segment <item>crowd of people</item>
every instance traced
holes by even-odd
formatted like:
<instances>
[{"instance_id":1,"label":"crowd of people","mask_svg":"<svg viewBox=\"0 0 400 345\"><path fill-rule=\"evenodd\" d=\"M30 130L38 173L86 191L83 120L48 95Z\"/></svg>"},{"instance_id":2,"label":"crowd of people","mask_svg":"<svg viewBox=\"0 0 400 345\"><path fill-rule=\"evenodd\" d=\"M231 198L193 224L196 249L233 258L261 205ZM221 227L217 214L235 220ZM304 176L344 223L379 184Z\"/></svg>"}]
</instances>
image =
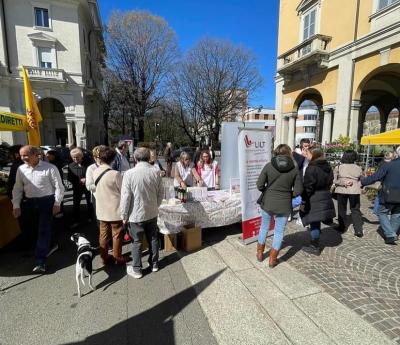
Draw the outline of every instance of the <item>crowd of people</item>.
<instances>
[{"instance_id":1,"label":"crowd of people","mask_svg":"<svg viewBox=\"0 0 400 345\"><path fill-rule=\"evenodd\" d=\"M132 165L128 156L128 145L123 140L113 148L104 145L96 146L92 151L92 157L88 157L81 148L70 149L70 161L67 167L67 180L63 179L63 166L55 151L48 150L44 158L40 149L30 145L13 147L11 153L13 157L7 193L12 201L14 217L19 218L24 235L32 242L32 234L37 235L35 256L36 264L32 271L42 273L46 271L46 261L52 246L52 220L63 212L64 183L69 180L73 193L73 219L71 229L77 228L81 223L81 202L84 195L86 202L88 223L97 220L99 229L99 250L102 264L126 264L128 260L121 254L124 237L128 232L132 241L132 264L127 266L127 274L135 278L142 277L141 251L144 235L149 243L149 265L154 272L158 270L159 247L157 222L158 212L163 196L162 177L170 177L172 170L172 146L169 142L164 150L165 168L158 160L155 150L144 148L135 149ZM338 223L335 228L340 234L348 230L347 207L349 203L354 236L363 237L363 222L360 208L362 187L381 181L381 187L373 207L379 219L385 244L395 245L398 238L400 226L400 147L394 152L386 155L384 162L373 176L365 176L357 161L357 153L351 150L344 152L340 165L332 168L321 149L311 144L308 139L302 139L299 148L293 151L288 145L282 144L274 150L272 160L261 170L256 186L262 193L258 201L261 209L262 221L257 244L257 260L262 261L268 231L273 217L275 226L272 247L269 254L269 266L276 267L287 223L291 220L295 208L299 208L297 223L309 229L311 243L303 248L306 252L317 255L321 252L320 239L322 223L332 225L336 214L333 198L337 199ZM173 174L174 186L178 188L201 186L211 190L220 189L220 168L209 147L196 151L193 158L187 151L181 152ZM112 255L109 255L108 246L112 242ZM32 231L32 224L37 224L37 231ZM24 220L29 219L28 227Z\"/></svg>"},{"instance_id":2,"label":"crowd of people","mask_svg":"<svg viewBox=\"0 0 400 345\"><path fill-rule=\"evenodd\" d=\"M301 139L299 148L292 152L291 148L284 144L280 145L274 150L272 159L263 169L257 181L257 187L262 193L258 201L260 205L262 218L261 228L258 237L256 257L259 261L263 260L266 239L272 216L276 220L272 245L269 255L269 267L277 266L279 250L281 249L285 228L295 207L299 206L299 225L309 229L310 237L310 244L302 249L311 254L319 255L321 251L320 241L321 223L333 225L333 220L336 216L336 212L333 199L337 199L338 211L338 224L334 227L338 232L343 233L347 231L349 225L347 221L347 203L350 207L354 236L363 237L363 222L360 207L360 197L363 187L379 182L381 186L375 202L375 211L378 216L385 243L389 245L395 245L398 240L400 231L400 154L400 147L386 155L385 161L373 175L365 176L360 166L356 164L358 154L352 150L344 152L340 164L333 169L327 160L322 150L312 145L308 139Z\"/></svg>"},{"instance_id":3,"label":"crowd of people","mask_svg":"<svg viewBox=\"0 0 400 345\"><path fill-rule=\"evenodd\" d=\"M132 165L128 156L128 144L124 141L119 141L114 148L102 145L94 147L91 157L82 148L72 147L65 180L63 170L65 163L60 158L56 150L48 150L44 156L39 148L29 145L12 147L11 152L13 160L8 183L8 194L13 204L13 215L19 219L23 235L24 243L36 243L34 272L41 273L46 272L46 260L52 248L52 229L53 217L63 216L63 199L67 182L72 189L73 206L71 231L81 226L81 207L82 197L86 198L87 215L86 219L89 224L96 219L99 230L99 253L102 264L126 264L127 260L122 254L122 246L125 235L132 239L132 264L127 266L127 273L134 278L140 278L142 274L142 265L141 256L143 237L145 236L149 245L149 264L153 272L157 271L159 251L157 219L159 207L163 196L162 177L171 175L172 167L172 144L168 143L164 152L166 168L160 163L155 150L146 148L135 149ZM219 166L212 158L209 149L200 151L196 165L188 153L182 152L174 174L174 185L183 188L196 185L214 189L219 189ZM108 246L112 242L112 255L109 255Z\"/></svg>"}]
</instances>

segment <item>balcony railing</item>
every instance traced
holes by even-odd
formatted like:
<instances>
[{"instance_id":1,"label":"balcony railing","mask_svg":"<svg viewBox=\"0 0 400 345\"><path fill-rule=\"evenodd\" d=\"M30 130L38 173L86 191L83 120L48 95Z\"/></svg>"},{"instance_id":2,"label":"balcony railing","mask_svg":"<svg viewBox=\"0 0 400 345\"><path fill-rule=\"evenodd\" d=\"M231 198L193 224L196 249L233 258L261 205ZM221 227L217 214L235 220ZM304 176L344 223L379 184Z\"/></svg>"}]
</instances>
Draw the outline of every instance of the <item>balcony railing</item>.
<instances>
[{"instance_id":1,"label":"balcony railing","mask_svg":"<svg viewBox=\"0 0 400 345\"><path fill-rule=\"evenodd\" d=\"M318 35L314 35L297 46L286 52L278 57L278 73L292 72L295 70L299 69L303 66L311 64L315 62L320 63L321 67L327 67L323 64L328 61L329 55L329 43L331 40L331 36Z\"/></svg>"},{"instance_id":2,"label":"balcony railing","mask_svg":"<svg viewBox=\"0 0 400 345\"><path fill-rule=\"evenodd\" d=\"M27 73L29 78L43 80L64 81L65 81L64 73L65 75L65 73L63 69L44 68L40 67L29 66L25 66Z\"/></svg>"}]
</instances>

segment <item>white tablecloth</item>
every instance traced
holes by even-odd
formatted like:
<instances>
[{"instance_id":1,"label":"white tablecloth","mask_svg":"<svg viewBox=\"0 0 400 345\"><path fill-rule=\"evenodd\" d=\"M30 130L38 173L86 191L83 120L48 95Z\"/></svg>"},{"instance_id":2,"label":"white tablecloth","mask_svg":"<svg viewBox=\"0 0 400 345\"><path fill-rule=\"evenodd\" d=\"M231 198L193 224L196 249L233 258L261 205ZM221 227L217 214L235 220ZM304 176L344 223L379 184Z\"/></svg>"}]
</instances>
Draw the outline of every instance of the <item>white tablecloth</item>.
<instances>
[{"instance_id":1,"label":"white tablecloth","mask_svg":"<svg viewBox=\"0 0 400 345\"><path fill-rule=\"evenodd\" d=\"M177 233L181 231L184 225L194 224L203 228L218 227L233 224L241 221L241 209L240 194L234 194L227 200L218 202L210 201L192 202L188 202L173 206L164 204L161 205L159 209L158 224L161 233L168 234Z\"/></svg>"}]
</instances>

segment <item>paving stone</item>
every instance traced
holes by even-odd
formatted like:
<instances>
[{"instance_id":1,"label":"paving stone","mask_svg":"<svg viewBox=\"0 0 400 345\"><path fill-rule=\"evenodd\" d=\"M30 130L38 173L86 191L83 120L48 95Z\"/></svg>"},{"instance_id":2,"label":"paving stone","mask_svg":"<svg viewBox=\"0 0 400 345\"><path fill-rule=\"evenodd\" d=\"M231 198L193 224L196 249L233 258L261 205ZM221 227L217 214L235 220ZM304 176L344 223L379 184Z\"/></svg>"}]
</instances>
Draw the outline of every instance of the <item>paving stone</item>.
<instances>
[{"instance_id":1,"label":"paving stone","mask_svg":"<svg viewBox=\"0 0 400 345\"><path fill-rule=\"evenodd\" d=\"M287 258L286 262L319 285L328 293L346 306L355 311L378 329L387 329L387 324L391 325L391 338L394 342L400 335L394 332L400 331L400 319L397 312L400 308L400 246L391 246L385 245L383 240L377 233L378 224L370 224L378 221L369 208L370 202L362 196L362 210L364 217L369 221L364 223L364 232L365 236L361 239L357 238L349 231L342 235L341 242L336 231L328 227L323 228L321 235L321 245L326 246L319 257L305 254L300 248L309 241L308 233L297 229L294 223L289 223L284 240L285 252L295 251L295 254Z\"/></svg>"}]
</instances>

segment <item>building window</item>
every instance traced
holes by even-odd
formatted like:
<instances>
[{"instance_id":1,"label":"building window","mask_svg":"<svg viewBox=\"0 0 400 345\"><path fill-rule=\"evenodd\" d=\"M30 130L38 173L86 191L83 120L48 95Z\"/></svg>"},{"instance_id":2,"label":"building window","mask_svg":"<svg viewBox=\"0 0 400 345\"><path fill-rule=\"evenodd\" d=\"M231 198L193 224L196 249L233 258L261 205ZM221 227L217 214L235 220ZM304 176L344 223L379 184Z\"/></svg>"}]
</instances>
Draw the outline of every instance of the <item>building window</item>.
<instances>
[{"instance_id":1,"label":"building window","mask_svg":"<svg viewBox=\"0 0 400 345\"><path fill-rule=\"evenodd\" d=\"M52 68L53 57L52 54L51 48L38 47L38 58L40 67L45 68Z\"/></svg>"},{"instance_id":2,"label":"building window","mask_svg":"<svg viewBox=\"0 0 400 345\"><path fill-rule=\"evenodd\" d=\"M260 115L259 114L255 114L255 120L259 120L260 119Z\"/></svg>"},{"instance_id":3,"label":"building window","mask_svg":"<svg viewBox=\"0 0 400 345\"><path fill-rule=\"evenodd\" d=\"M314 35L316 31L316 14L317 8L313 8L313 9L303 15L303 21L302 19L303 25L303 41L308 39Z\"/></svg>"},{"instance_id":4,"label":"building window","mask_svg":"<svg viewBox=\"0 0 400 345\"><path fill-rule=\"evenodd\" d=\"M399 0L379 0L378 7L377 11L378 10L380 10L392 4L393 3L397 2Z\"/></svg>"},{"instance_id":5,"label":"building window","mask_svg":"<svg viewBox=\"0 0 400 345\"><path fill-rule=\"evenodd\" d=\"M49 20L48 9L35 7L34 9L35 17L35 26L41 27L45 27L49 28Z\"/></svg>"},{"instance_id":6,"label":"building window","mask_svg":"<svg viewBox=\"0 0 400 345\"><path fill-rule=\"evenodd\" d=\"M315 115L304 115L304 120L316 120L317 118L317 116Z\"/></svg>"},{"instance_id":7,"label":"building window","mask_svg":"<svg viewBox=\"0 0 400 345\"><path fill-rule=\"evenodd\" d=\"M305 126L304 129L304 133L315 133L316 131L316 127L314 126Z\"/></svg>"}]
</instances>

